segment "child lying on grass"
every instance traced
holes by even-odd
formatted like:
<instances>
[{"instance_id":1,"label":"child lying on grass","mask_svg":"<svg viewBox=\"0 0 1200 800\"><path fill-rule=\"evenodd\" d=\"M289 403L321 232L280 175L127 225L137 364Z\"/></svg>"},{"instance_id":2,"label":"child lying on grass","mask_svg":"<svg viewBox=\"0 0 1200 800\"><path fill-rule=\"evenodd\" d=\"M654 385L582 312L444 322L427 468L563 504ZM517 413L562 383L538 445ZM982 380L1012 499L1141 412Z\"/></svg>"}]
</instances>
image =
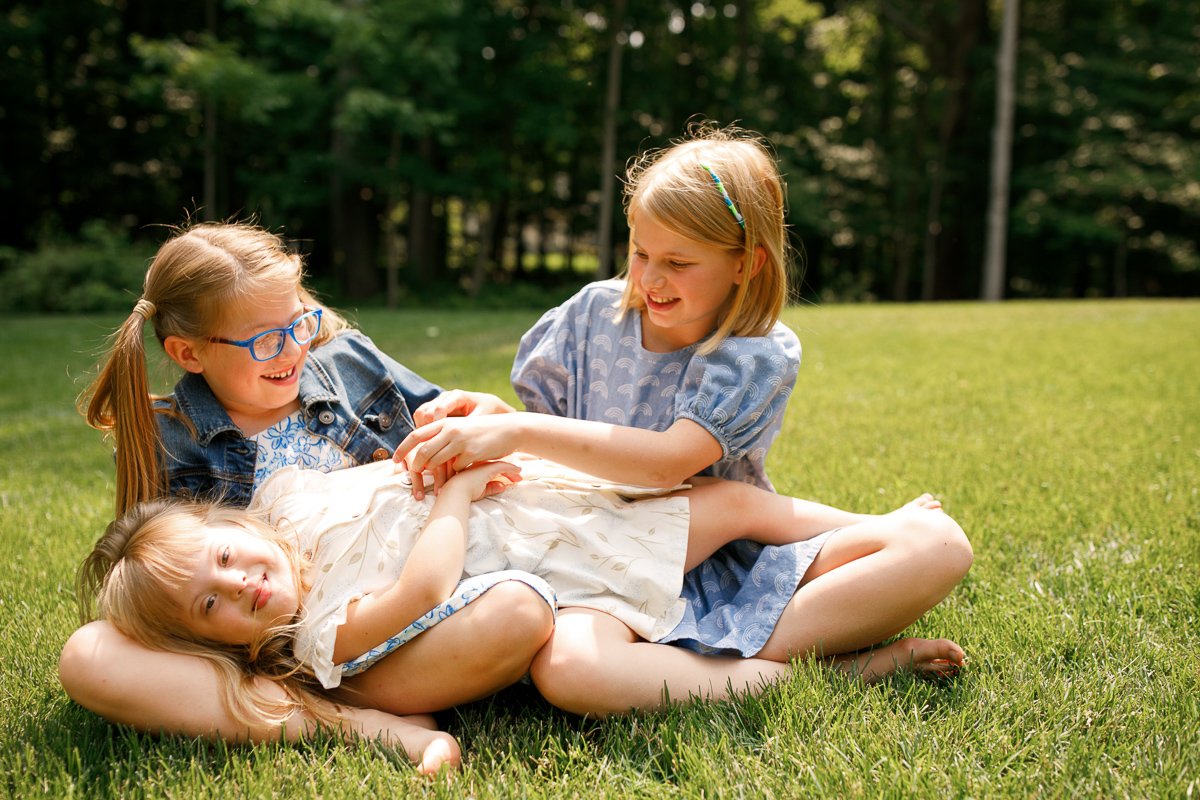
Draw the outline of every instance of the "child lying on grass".
<instances>
[{"instance_id":1,"label":"child lying on grass","mask_svg":"<svg viewBox=\"0 0 1200 800\"><path fill-rule=\"evenodd\" d=\"M403 643L391 637L452 592L472 592L470 578L506 569L523 570L536 590L556 593L559 607L602 611L648 642L672 630L684 610L679 594L684 572L730 541L744 539L776 544L842 535L831 527L887 522L897 529L923 530L906 546L897 538L911 578L902 587L904 612L921 614L948 594L970 566L970 548L960 529L928 494L883 517L856 515L735 482L698 478L692 487L666 493L605 482L533 458L523 465L490 461L456 474L432 498L414 499L408 475L387 462L327 473L285 467L263 485L249 510L170 500L146 502L110 525L80 569L81 598L97 597L101 614L123 633L149 648L201 655L222 673L223 702L238 719L283 720L298 708L337 725L337 701L354 704L354 695L340 686L343 677L360 673ZM963 652L953 641L903 639L868 653L824 654L840 667L873 678L904 666L929 674L953 673L962 662ZM424 773L459 763L454 739L398 717L389 729ZM855 608L854 616L876 615L889 630L894 627L895 607ZM265 676L284 688L284 698L262 696L251 678ZM872 576L866 551L857 562L864 581L896 582L893 574Z\"/></svg>"}]
</instances>

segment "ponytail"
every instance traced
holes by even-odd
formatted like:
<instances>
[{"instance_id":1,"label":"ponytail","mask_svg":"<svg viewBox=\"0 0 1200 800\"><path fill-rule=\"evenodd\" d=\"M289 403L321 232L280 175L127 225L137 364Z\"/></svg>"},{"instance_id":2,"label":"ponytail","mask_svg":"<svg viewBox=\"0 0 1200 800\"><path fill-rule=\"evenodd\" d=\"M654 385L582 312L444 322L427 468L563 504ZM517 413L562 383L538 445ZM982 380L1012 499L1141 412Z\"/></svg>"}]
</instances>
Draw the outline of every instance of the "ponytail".
<instances>
[{"instance_id":1,"label":"ponytail","mask_svg":"<svg viewBox=\"0 0 1200 800\"><path fill-rule=\"evenodd\" d=\"M139 300L130 316L113 335L108 357L98 376L80 400L81 410L90 426L112 434L116 453L116 516L120 517L140 502L166 494L166 479L160 457L160 440L150 393L144 341L144 325L156 310L153 303L143 298Z\"/></svg>"},{"instance_id":2,"label":"ponytail","mask_svg":"<svg viewBox=\"0 0 1200 800\"><path fill-rule=\"evenodd\" d=\"M271 292L294 291L306 306L320 306L303 284L303 262L279 236L249 223L201 223L178 229L163 243L147 269L142 296L111 339L108 356L92 386L80 397L78 407L90 426L112 434L116 453L116 516L121 516L139 502L168 494L169 486L162 441L154 404L159 398L150 393L144 338L147 323L151 323L160 344L174 336L201 341L222 323L222 315L239 304ZM350 325L328 307L324 309L321 330L312 346L319 346ZM184 415L178 415L184 425L191 427ZM166 412L176 414L173 406Z\"/></svg>"}]
</instances>

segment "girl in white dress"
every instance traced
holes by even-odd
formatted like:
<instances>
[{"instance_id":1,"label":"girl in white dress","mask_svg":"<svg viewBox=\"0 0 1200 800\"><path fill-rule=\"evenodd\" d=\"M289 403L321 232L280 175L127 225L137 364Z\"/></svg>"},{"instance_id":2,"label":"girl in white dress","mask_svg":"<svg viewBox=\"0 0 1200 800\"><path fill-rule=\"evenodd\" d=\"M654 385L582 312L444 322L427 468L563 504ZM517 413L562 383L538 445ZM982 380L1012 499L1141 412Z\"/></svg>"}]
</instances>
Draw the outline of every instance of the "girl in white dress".
<instances>
[{"instance_id":1,"label":"girl in white dress","mask_svg":"<svg viewBox=\"0 0 1200 800\"><path fill-rule=\"evenodd\" d=\"M120 630L146 647L205 656L222 672L223 701L238 719L283 719L299 709L328 720L335 713L322 695L387 653L390 638L471 576L508 568L538 574L554 585L560 606L590 608L613 615L650 642L672 630L683 612L680 590L684 573L728 541L744 538L774 544L805 540L845 521L869 519L815 503L778 495L741 483L699 478L693 487L665 493L602 481L535 459L521 467L507 462L482 463L453 476L434 497L414 500L408 477L386 462L327 474L287 467L268 480L248 511L208 504L158 501L140 506L110 526L80 569L81 598L97 597L101 614ZM414 726L399 737L426 771L458 762L454 741ZM926 576L934 604L949 592L969 567L969 556ZM926 494L891 514L897 517L944 516L937 501ZM962 659L957 647L915 666L931 673L953 672ZM266 676L285 688L286 701L256 695L254 674ZM947 518L947 552L970 553L963 532ZM887 663L890 652L844 656L840 661L860 670L872 657Z\"/></svg>"}]
</instances>

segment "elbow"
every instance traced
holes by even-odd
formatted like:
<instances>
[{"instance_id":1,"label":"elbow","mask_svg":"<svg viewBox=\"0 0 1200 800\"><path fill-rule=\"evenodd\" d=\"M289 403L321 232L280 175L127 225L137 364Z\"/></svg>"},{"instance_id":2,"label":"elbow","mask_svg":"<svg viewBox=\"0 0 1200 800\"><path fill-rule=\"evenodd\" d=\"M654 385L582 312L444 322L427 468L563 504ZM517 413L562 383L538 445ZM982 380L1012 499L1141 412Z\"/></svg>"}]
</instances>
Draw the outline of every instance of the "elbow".
<instances>
[{"instance_id":1,"label":"elbow","mask_svg":"<svg viewBox=\"0 0 1200 800\"><path fill-rule=\"evenodd\" d=\"M646 477L646 484L652 488L669 489L674 488L692 479L698 472L693 463L670 463L661 465L661 468L650 472Z\"/></svg>"},{"instance_id":2,"label":"elbow","mask_svg":"<svg viewBox=\"0 0 1200 800\"><path fill-rule=\"evenodd\" d=\"M672 489L687 481L692 476L689 474L682 474L671 473L657 476L653 476L646 482L649 487L660 489Z\"/></svg>"},{"instance_id":3,"label":"elbow","mask_svg":"<svg viewBox=\"0 0 1200 800\"><path fill-rule=\"evenodd\" d=\"M79 705L108 719L116 719L112 711L120 705L121 698L114 694L115 689L107 679L108 665L104 659L105 645L120 635L102 622L91 622L76 630L65 643L58 662L58 675L60 683L68 696Z\"/></svg>"}]
</instances>

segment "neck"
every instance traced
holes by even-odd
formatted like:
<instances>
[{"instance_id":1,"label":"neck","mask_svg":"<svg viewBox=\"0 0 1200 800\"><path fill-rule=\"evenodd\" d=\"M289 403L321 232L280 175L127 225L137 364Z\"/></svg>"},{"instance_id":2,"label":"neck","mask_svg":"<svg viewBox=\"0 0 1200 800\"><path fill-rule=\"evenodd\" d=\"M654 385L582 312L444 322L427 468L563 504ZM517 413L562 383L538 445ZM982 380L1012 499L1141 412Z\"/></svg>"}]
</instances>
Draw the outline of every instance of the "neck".
<instances>
[{"instance_id":1,"label":"neck","mask_svg":"<svg viewBox=\"0 0 1200 800\"><path fill-rule=\"evenodd\" d=\"M231 419L241 430L244 436L249 437L258 434L274 425L296 411L300 408L300 402L298 397L286 406L272 410L268 413L256 414L247 414L235 411L228 412Z\"/></svg>"}]
</instances>

